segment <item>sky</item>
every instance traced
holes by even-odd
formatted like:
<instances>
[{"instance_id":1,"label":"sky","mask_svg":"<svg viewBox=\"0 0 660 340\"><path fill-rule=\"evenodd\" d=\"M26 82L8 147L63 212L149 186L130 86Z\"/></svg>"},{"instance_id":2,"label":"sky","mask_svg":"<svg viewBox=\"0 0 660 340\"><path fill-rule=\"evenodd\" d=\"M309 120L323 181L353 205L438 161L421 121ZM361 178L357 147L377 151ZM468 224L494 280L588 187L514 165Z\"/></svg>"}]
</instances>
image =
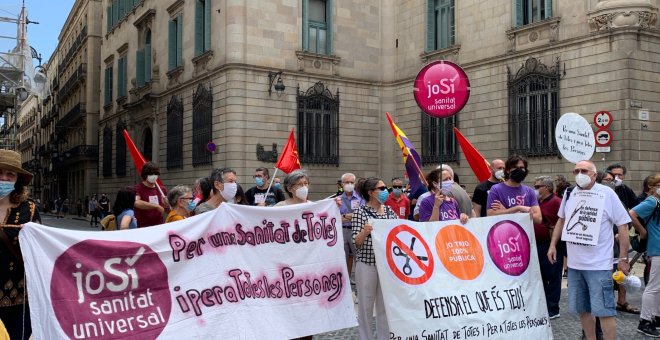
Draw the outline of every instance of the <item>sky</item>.
<instances>
[{"instance_id":1,"label":"sky","mask_svg":"<svg viewBox=\"0 0 660 340\"><path fill-rule=\"evenodd\" d=\"M28 24L28 43L42 55L42 63L46 62L57 46L59 33L73 5L74 0L25 0L25 5L28 12L28 20L39 22L39 24ZM22 0L0 0L0 17L4 17L17 18L20 12L22 4ZM17 28L15 23L0 22L0 35L15 37ZM5 52L12 49L16 44L15 40L4 38L0 38L0 51ZM38 62L35 58L34 65L38 66Z\"/></svg>"}]
</instances>

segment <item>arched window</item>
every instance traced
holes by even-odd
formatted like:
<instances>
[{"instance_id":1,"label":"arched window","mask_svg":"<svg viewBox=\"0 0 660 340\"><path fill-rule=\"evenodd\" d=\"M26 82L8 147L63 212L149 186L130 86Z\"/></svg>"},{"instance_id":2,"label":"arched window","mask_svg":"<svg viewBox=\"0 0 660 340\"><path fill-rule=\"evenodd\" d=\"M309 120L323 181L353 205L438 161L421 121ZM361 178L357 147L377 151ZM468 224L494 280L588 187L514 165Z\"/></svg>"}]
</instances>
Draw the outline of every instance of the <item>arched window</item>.
<instances>
[{"instance_id":1,"label":"arched window","mask_svg":"<svg viewBox=\"0 0 660 340\"><path fill-rule=\"evenodd\" d=\"M558 149L555 140L555 127L557 123L559 114L559 61L552 67L548 67L534 58L529 58L513 77L508 71L509 113L509 152L527 156L549 156L558 154Z\"/></svg>"},{"instance_id":2,"label":"arched window","mask_svg":"<svg viewBox=\"0 0 660 340\"><path fill-rule=\"evenodd\" d=\"M112 131L109 127L105 127L103 131L103 177L111 177L112 175Z\"/></svg>"},{"instance_id":3,"label":"arched window","mask_svg":"<svg viewBox=\"0 0 660 340\"><path fill-rule=\"evenodd\" d=\"M181 168L183 165L183 103L175 96L173 96L167 106L167 169L177 168Z\"/></svg>"},{"instance_id":4,"label":"arched window","mask_svg":"<svg viewBox=\"0 0 660 340\"><path fill-rule=\"evenodd\" d=\"M206 146L208 142L212 141L212 93L203 84L199 84L193 96L193 137L192 154L193 158L192 162L193 166L204 164L211 164L211 153L207 151Z\"/></svg>"},{"instance_id":5,"label":"arched window","mask_svg":"<svg viewBox=\"0 0 660 340\"><path fill-rule=\"evenodd\" d=\"M126 142L123 135L123 130L127 127L123 120L119 120L116 127L116 153L115 172L118 177L122 177L126 176Z\"/></svg>"},{"instance_id":6,"label":"arched window","mask_svg":"<svg viewBox=\"0 0 660 340\"><path fill-rule=\"evenodd\" d=\"M297 101L298 105L298 142L299 154L301 163L340 165L338 152L339 138L338 124L339 117L339 93L335 96L325 87L323 83L318 82L303 93L298 91Z\"/></svg>"}]
</instances>

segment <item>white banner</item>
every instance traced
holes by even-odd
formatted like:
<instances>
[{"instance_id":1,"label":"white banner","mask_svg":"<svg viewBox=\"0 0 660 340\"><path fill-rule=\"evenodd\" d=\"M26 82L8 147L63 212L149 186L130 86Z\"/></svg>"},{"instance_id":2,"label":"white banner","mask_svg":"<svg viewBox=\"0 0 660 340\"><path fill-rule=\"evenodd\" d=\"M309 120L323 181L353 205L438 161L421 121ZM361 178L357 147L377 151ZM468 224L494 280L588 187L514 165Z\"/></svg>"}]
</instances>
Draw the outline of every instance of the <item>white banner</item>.
<instances>
[{"instance_id":1,"label":"white banner","mask_svg":"<svg viewBox=\"0 0 660 340\"><path fill-rule=\"evenodd\" d=\"M566 212L565 220L562 233L562 240L564 241L587 245L597 245L599 239L601 222L605 203L605 197L604 193L590 190L573 190L570 194L570 198L565 203L567 207Z\"/></svg>"},{"instance_id":2,"label":"white banner","mask_svg":"<svg viewBox=\"0 0 660 340\"><path fill-rule=\"evenodd\" d=\"M222 204L220 209L181 221L143 229L109 232L94 232L63 230L30 223L19 234L25 262L34 339L69 338L73 339L152 338L173 339L208 338L237 339L289 339L357 325L343 247L340 213L333 199L318 202L275 208L267 208Z\"/></svg>"},{"instance_id":3,"label":"white banner","mask_svg":"<svg viewBox=\"0 0 660 340\"><path fill-rule=\"evenodd\" d=\"M403 220L375 220L372 234L380 282L384 297L391 339L510 339L522 336L529 339L552 339L552 332L548 317L530 214L512 214L495 217L473 218L464 227L456 221L420 223Z\"/></svg>"}]
</instances>

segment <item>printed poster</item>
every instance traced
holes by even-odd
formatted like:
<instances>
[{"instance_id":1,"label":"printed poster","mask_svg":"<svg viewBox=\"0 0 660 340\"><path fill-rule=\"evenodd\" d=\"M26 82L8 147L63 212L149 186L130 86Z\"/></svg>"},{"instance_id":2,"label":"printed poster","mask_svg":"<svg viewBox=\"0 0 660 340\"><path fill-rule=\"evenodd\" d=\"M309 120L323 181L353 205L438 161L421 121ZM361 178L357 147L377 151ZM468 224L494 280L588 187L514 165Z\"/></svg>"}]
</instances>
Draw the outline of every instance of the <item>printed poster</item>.
<instances>
[{"instance_id":1,"label":"printed poster","mask_svg":"<svg viewBox=\"0 0 660 340\"><path fill-rule=\"evenodd\" d=\"M573 190L570 195L570 199L565 203L567 207L562 234L562 240L585 245L597 245L600 233L600 227L603 215L603 211L605 203L605 197L604 193L588 190Z\"/></svg>"},{"instance_id":2,"label":"printed poster","mask_svg":"<svg viewBox=\"0 0 660 340\"><path fill-rule=\"evenodd\" d=\"M31 223L27 224L19 235L25 261L34 339L112 339L120 338L143 339L212 339L288 339L356 326L356 319L343 248L340 214L334 199L319 202L272 208L223 204L214 211L180 221L143 229L107 232L76 231L59 229Z\"/></svg>"},{"instance_id":3,"label":"printed poster","mask_svg":"<svg viewBox=\"0 0 660 340\"><path fill-rule=\"evenodd\" d=\"M381 288L383 292L390 331L390 339L513 339L517 337L532 339L551 339L552 335L540 273L532 223L529 214L511 214L501 216L470 219L465 226L456 221L418 223L405 220L375 220L372 235Z\"/></svg>"}]
</instances>

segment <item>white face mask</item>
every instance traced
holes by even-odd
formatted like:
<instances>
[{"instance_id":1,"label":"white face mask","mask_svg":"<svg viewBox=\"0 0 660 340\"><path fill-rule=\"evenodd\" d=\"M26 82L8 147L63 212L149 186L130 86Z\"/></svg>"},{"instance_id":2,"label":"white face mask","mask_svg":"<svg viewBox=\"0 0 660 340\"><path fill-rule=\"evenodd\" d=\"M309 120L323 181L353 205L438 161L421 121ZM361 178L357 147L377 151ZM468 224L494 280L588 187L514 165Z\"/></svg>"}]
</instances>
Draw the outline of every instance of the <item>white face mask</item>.
<instances>
[{"instance_id":1,"label":"white face mask","mask_svg":"<svg viewBox=\"0 0 660 340\"><path fill-rule=\"evenodd\" d=\"M537 198L540 197L540 193L539 189L535 189L534 191Z\"/></svg>"},{"instance_id":2,"label":"white face mask","mask_svg":"<svg viewBox=\"0 0 660 340\"><path fill-rule=\"evenodd\" d=\"M237 183L224 183L224 188L221 193L222 196L225 201L228 201L233 200L236 194L237 190Z\"/></svg>"},{"instance_id":3,"label":"white face mask","mask_svg":"<svg viewBox=\"0 0 660 340\"><path fill-rule=\"evenodd\" d=\"M657 188L655 192L657 196L660 196L660 188Z\"/></svg>"},{"instance_id":4,"label":"white face mask","mask_svg":"<svg viewBox=\"0 0 660 340\"><path fill-rule=\"evenodd\" d=\"M147 181L152 184L156 183L157 179L158 179L158 175L148 175L147 177Z\"/></svg>"},{"instance_id":5,"label":"white face mask","mask_svg":"<svg viewBox=\"0 0 660 340\"><path fill-rule=\"evenodd\" d=\"M300 188L296 189L295 194L295 195L298 199L305 200L307 199L308 193L308 187L306 186L301 186Z\"/></svg>"},{"instance_id":6,"label":"white face mask","mask_svg":"<svg viewBox=\"0 0 660 340\"><path fill-rule=\"evenodd\" d=\"M500 181L504 179L504 170L497 170L494 175L496 179L500 180Z\"/></svg>"},{"instance_id":7,"label":"white face mask","mask_svg":"<svg viewBox=\"0 0 660 340\"><path fill-rule=\"evenodd\" d=\"M590 184L591 183L591 179L588 175L580 173L581 174L576 175L575 177L576 183L580 188L584 188Z\"/></svg>"},{"instance_id":8,"label":"white face mask","mask_svg":"<svg viewBox=\"0 0 660 340\"><path fill-rule=\"evenodd\" d=\"M349 193L353 192L354 188L354 185L352 183L348 183L344 185L343 188L345 192L349 192Z\"/></svg>"},{"instance_id":9,"label":"white face mask","mask_svg":"<svg viewBox=\"0 0 660 340\"><path fill-rule=\"evenodd\" d=\"M623 184L623 180L621 179L617 176L616 178L615 176L614 183L615 187L621 186Z\"/></svg>"}]
</instances>

